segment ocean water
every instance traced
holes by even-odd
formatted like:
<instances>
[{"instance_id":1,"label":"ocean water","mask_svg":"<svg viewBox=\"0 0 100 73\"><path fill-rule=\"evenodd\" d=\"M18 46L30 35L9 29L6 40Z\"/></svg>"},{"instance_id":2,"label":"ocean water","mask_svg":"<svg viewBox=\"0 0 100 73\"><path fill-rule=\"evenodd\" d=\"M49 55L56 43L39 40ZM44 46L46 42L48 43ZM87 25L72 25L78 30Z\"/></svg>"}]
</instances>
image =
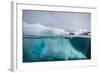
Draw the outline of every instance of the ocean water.
<instances>
[{"instance_id":1,"label":"ocean water","mask_svg":"<svg viewBox=\"0 0 100 73\"><path fill-rule=\"evenodd\" d=\"M50 61L62 61L77 60L84 60L91 59L91 38L81 37L37 37L39 38L31 37L23 37L23 61L24 63L29 62L35 62Z\"/></svg>"}]
</instances>

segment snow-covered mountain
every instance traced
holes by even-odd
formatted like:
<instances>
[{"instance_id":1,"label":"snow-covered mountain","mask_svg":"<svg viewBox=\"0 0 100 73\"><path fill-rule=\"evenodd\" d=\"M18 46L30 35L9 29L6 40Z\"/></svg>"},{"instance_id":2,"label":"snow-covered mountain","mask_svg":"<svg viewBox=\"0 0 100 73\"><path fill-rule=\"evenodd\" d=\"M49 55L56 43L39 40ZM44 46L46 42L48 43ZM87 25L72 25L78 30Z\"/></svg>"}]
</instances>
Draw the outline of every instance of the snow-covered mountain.
<instances>
[{"instance_id":1,"label":"snow-covered mountain","mask_svg":"<svg viewBox=\"0 0 100 73\"><path fill-rule=\"evenodd\" d=\"M24 27L23 26L24 34L25 35L62 35L66 34L65 30L58 28L51 27L40 24L41 23L31 24L23 23Z\"/></svg>"}]
</instances>

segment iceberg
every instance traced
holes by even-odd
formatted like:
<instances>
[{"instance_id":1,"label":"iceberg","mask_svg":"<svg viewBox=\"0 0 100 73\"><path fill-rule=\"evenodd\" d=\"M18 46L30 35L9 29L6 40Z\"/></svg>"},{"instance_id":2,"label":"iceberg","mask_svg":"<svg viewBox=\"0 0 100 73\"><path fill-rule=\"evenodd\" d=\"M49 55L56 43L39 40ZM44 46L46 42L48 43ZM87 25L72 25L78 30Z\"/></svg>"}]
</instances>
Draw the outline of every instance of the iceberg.
<instances>
[{"instance_id":1,"label":"iceberg","mask_svg":"<svg viewBox=\"0 0 100 73\"><path fill-rule=\"evenodd\" d=\"M24 34L25 35L39 35L41 31L48 29L49 28L40 24L41 23L31 24L23 23L24 26L23 27L24 32L23 30Z\"/></svg>"},{"instance_id":2,"label":"iceberg","mask_svg":"<svg viewBox=\"0 0 100 73\"><path fill-rule=\"evenodd\" d=\"M86 54L88 53L90 55L87 50L89 50L90 49L89 46L90 46L89 42L90 38L74 37L72 38L68 37L64 37L61 36L61 37L52 38L54 37L48 37L42 38L44 37L36 38L32 38L26 37L28 38L23 38L23 62L32 62L47 61L55 61L60 60L58 61L64 60L62 61L69 60L76 60L87 59L87 58ZM24 36L27 35L36 35L38 36L43 35L50 36L61 35L65 35L66 33L66 31L62 29L48 26L40 24L41 23L32 24L28 24L24 23L24 27L23 28L24 32ZM84 51L84 47L86 49L86 51ZM83 48L82 45L84 46ZM68 35L68 32L67 33ZM80 51L81 50L83 51Z\"/></svg>"},{"instance_id":3,"label":"iceberg","mask_svg":"<svg viewBox=\"0 0 100 73\"><path fill-rule=\"evenodd\" d=\"M24 29L23 33L24 31L24 35L50 35L50 34L53 35L62 35L66 34L66 31L62 29L48 26L43 25L39 23L34 24L30 24L24 23L23 26L24 24L23 31ZM52 33L53 34L51 34L51 33Z\"/></svg>"}]
</instances>

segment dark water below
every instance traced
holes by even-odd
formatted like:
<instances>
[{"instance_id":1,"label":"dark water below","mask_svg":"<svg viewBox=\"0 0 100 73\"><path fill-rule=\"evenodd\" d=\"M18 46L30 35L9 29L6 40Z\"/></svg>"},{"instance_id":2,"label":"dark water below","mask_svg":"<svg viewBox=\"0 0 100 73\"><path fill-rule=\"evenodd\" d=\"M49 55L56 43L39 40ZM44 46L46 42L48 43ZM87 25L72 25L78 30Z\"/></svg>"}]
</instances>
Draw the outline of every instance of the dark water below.
<instances>
[{"instance_id":1,"label":"dark water below","mask_svg":"<svg viewBox=\"0 0 100 73\"><path fill-rule=\"evenodd\" d=\"M49 61L60 61L75 60L82 60L91 59L91 38L77 37L59 37L53 38L55 37L44 38L40 37L42 38L34 38L26 37L28 38L23 38L23 62L34 62Z\"/></svg>"}]
</instances>

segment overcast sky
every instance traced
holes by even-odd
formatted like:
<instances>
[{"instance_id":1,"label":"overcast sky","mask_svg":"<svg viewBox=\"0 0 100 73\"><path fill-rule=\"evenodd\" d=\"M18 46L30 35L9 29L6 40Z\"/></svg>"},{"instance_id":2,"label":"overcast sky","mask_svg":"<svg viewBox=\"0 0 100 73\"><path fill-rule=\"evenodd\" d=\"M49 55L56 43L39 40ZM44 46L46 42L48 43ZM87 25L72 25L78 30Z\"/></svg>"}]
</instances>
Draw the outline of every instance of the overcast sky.
<instances>
[{"instance_id":1,"label":"overcast sky","mask_svg":"<svg viewBox=\"0 0 100 73\"><path fill-rule=\"evenodd\" d=\"M77 31L81 29L90 30L91 28L91 14L89 13L85 13L71 12L56 12L52 11L54 12L48 11L43 11L29 10L23 10L23 22L27 23L28 24L34 24L39 23L47 26L61 28L67 31Z\"/></svg>"}]
</instances>

